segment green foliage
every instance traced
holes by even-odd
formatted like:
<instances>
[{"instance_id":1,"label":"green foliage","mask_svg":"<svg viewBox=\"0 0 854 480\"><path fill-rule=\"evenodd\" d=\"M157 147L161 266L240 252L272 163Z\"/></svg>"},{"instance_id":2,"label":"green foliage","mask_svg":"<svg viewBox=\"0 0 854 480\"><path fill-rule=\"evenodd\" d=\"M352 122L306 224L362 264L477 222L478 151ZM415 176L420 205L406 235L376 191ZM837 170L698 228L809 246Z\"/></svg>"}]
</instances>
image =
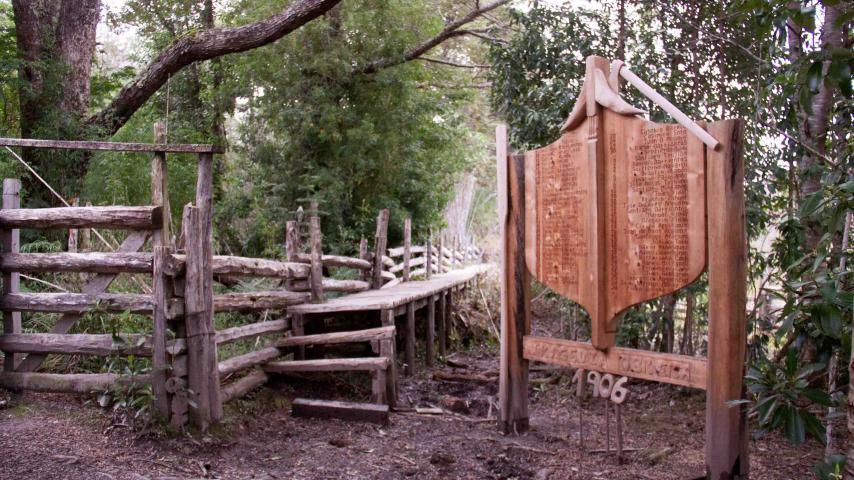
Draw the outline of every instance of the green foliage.
<instances>
[{"instance_id":1,"label":"green foliage","mask_svg":"<svg viewBox=\"0 0 854 480\"><path fill-rule=\"evenodd\" d=\"M265 254L269 246L280 244L285 221L293 218L294 211L310 199L319 200L325 244L335 250L352 252L361 236L372 237L378 209L391 209L390 242L400 241L404 217L411 216L419 229L439 225L441 209L452 192L453 181L470 158L464 119L456 110L468 95L418 87L448 75L412 62L369 75L353 74L353 67L386 56L400 55L408 45L439 30L440 20L426 2L377 2L368 0L344 4L336 14L315 21L277 43L243 55L234 69L248 103L239 114L245 116L234 169L229 169L229 183L223 223L242 225L241 231L230 240L229 248Z\"/></svg>"},{"instance_id":2,"label":"green foliage","mask_svg":"<svg viewBox=\"0 0 854 480\"><path fill-rule=\"evenodd\" d=\"M815 403L826 407L832 405L832 400L826 392L810 386L818 373L819 376L826 365L817 363L804 365L799 365L798 358L794 351L790 351L782 365L769 362L763 362L751 368L746 377L747 388L756 399L750 410L756 413L759 426L759 433L782 428L786 436L792 442L798 444L805 442L807 433L826 445L825 429L823 425L808 408Z\"/></svg>"}]
</instances>

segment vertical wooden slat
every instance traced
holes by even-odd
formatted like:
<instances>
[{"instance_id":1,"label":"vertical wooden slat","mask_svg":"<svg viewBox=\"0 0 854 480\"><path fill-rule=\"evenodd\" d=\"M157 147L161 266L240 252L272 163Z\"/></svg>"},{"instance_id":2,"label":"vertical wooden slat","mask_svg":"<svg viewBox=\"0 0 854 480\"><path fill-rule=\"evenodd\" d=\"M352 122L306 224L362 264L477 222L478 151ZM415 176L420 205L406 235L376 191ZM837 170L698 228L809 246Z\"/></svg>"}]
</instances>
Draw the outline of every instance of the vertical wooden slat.
<instances>
[{"instance_id":1,"label":"vertical wooden slat","mask_svg":"<svg viewBox=\"0 0 854 480\"><path fill-rule=\"evenodd\" d=\"M359 258L362 260L369 260L368 243L366 238L362 237L360 241L359 252ZM360 270L360 279L363 281L368 281L369 271L362 269L364 270Z\"/></svg>"},{"instance_id":2,"label":"vertical wooden slat","mask_svg":"<svg viewBox=\"0 0 854 480\"><path fill-rule=\"evenodd\" d=\"M20 209L20 181L16 179L3 179L2 209ZM2 252L7 253L18 253L20 245L20 229L8 229L0 231L0 240L2 240ZM4 333L21 333L22 329L20 312L3 312ZM4 273L2 277L3 285L3 295L19 292L20 278L17 272ZM4 363L4 370L13 371L20 364L21 354L5 352Z\"/></svg>"},{"instance_id":3,"label":"vertical wooden slat","mask_svg":"<svg viewBox=\"0 0 854 480\"><path fill-rule=\"evenodd\" d=\"M79 242L78 249L83 252L87 252L92 250L91 234L91 228L81 228L79 231ZM86 202L85 206L90 207L92 206L91 202Z\"/></svg>"},{"instance_id":4,"label":"vertical wooden slat","mask_svg":"<svg viewBox=\"0 0 854 480\"><path fill-rule=\"evenodd\" d=\"M443 264L444 254L444 235L440 234L438 252L438 273L441 274L445 272L445 268Z\"/></svg>"},{"instance_id":5,"label":"vertical wooden slat","mask_svg":"<svg viewBox=\"0 0 854 480\"><path fill-rule=\"evenodd\" d=\"M432 295L428 298L427 309L426 343L426 350L425 354L427 367L432 367L434 363L435 318L437 295Z\"/></svg>"},{"instance_id":6,"label":"vertical wooden slat","mask_svg":"<svg viewBox=\"0 0 854 480\"><path fill-rule=\"evenodd\" d=\"M78 245L79 229L73 228L69 229L68 236L68 252L73 253L78 253ZM79 207L79 198L75 197L71 201L71 207Z\"/></svg>"},{"instance_id":7,"label":"vertical wooden slat","mask_svg":"<svg viewBox=\"0 0 854 480\"><path fill-rule=\"evenodd\" d=\"M714 479L746 478L749 468L747 444L747 422L744 406L730 407L726 402L743 398L743 383L746 349L746 284L747 240L745 228L744 174L743 159L743 122L739 120L725 120L710 124L707 131L723 145L717 152L707 148L707 203L709 278L709 305L708 362L713 368L709 368L706 405L706 460L708 477Z\"/></svg>"},{"instance_id":8,"label":"vertical wooden slat","mask_svg":"<svg viewBox=\"0 0 854 480\"><path fill-rule=\"evenodd\" d=\"M291 334L294 336L301 336L305 335L304 322L304 314L292 314L291 323ZM306 345L301 345L294 348L294 359L299 360L305 359L306 353Z\"/></svg>"},{"instance_id":9,"label":"vertical wooden slat","mask_svg":"<svg viewBox=\"0 0 854 480\"><path fill-rule=\"evenodd\" d=\"M415 348L415 313L414 302L406 303L406 324L405 347L405 359L406 363L405 374L408 376L414 374Z\"/></svg>"},{"instance_id":10,"label":"vertical wooden slat","mask_svg":"<svg viewBox=\"0 0 854 480\"><path fill-rule=\"evenodd\" d=\"M311 298L312 302L321 303L324 301L324 297L322 283L323 268L322 261L322 252L320 220L318 210L318 205L316 201L312 201L311 206L310 229L311 257L311 267L310 278Z\"/></svg>"},{"instance_id":11,"label":"vertical wooden slat","mask_svg":"<svg viewBox=\"0 0 854 480\"><path fill-rule=\"evenodd\" d=\"M297 255L300 249L300 240L297 221L292 220L286 222L286 254L288 262L297 262Z\"/></svg>"},{"instance_id":12,"label":"vertical wooden slat","mask_svg":"<svg viewBox=\"0 0 854 480\"><path fill-rule=\"evenodd\" d=\"M411 250L411 219L406 217L404 224L404 239L403 274L402 278L404 282L410 280L410 272Z\"/></svg>"},{"instance_id":13,"label":"vertical wooden slat","mask_svg":"<svg viewBox=\"0 0 854 480\"><path fill-rule=\"evenodd\" d=\"M432 277L432 259L433 261L432 252L433 247L432 242L432 231L425 246L426 250L424 254L425 256L425 266L426 278L429 279Z\"/></svg>"},{"instance_id":14,"label":"vertical wooden slat","mask_svg":"<svg viewBox=\"0 0 854 480\"><path fill-rule=\"evenodd\" d=\"M395 346L395 337L380 339L380 355L389 359L389 366L387 376L387 400L390 406L394 406L397 398L397 362ZM380 317L382 326L395 326L394 309L380 310Z\"/></svg>"},{"instance_id":15,"label":"vertical wooden slat","mask_svg":"<svg viewBox=\"0 0 854 480\"><path fill-rule=\"evenodd\" d=\"M154 262L152 275L154 308L153 315L152 348L152 390L156 412L168 419L170 414L170 401L166 388L168 361L166 349L168 316L167 311L170 295L168 283L171 279L164 272L165 263L170 253L170 240L168 194L168 178L165 152L156 152L152 158L151 169L151 205L163 207L162 224L152 234ZM164 124L158 122L154 126L154 141L159 144L166 143Z\"/></svg>"},{"instance_id":16,"label":"vertical wooden slat","mask_svg":"<svg viewBox=\"0 0 854 480\"><path fill-rule=\"evenodd\" d=\"M385 253L387 245L387 233L389 218L389 209L384 209L379 212L377 220L377 226L375 238L374 264L373 269L373 277L372 288L379 289L383 284L381 275L383 268L383 257Z\"/></svg>"},{"instance_id":17,"label":"vertical wooden slat","mask_svg":"<svg viewBox=\"0 0 854 480\"><path fill-rule=\"evenodd\" d=\"M213 310L212 267L212 154L199 154L196 196L196 206L185 209L187 226L185 301L185 309L188 351L189 388L195 396L195 407L190 410L191 418L196 426L203 430L207 429L211 422L218 422L222 416Z\"/></svg>"},{"instance_id":18,"label":"vertical wooden slat","mask_svg":"<svg viewBox=\"0 0 854 480\"><path fill-rule=\"evenodd\" d=\"M445 308L444 316L443 329L440 335L440 346L445 344L445 350L450 343L450 332L453 327L454 293L453 289L446 290L446 300L444 304Z\"/></svg>"},{"instance_id":19,"label":"vertical wooden slat","mask_svg":"<svg viewBox=\"0 0 854 480\"><path fill-rule=\"evenodd\" d=\"M444 291L439 294L438 322L438 344L439 356L444 359L447 355L446 335L447 313L446 307L448 292Z\"/></svg>"},{"instance_id":20,"label":"vertical wooden slat","mask_svg":"<svg viewBox=\"0 0 854 480\"><path fill-rule=\"evenodd\" d=\"M530 283L529 274L525 265L524 224L524 156L507 156L507 137L506 126L502 125L496 129L498 176L499 221L501 236L501 337L499 391L500 429L506 433L519 433L528 429L528 361L523 358L523 337L530 332L528 309L530 304Z\"/></svg>"}]
</instances>

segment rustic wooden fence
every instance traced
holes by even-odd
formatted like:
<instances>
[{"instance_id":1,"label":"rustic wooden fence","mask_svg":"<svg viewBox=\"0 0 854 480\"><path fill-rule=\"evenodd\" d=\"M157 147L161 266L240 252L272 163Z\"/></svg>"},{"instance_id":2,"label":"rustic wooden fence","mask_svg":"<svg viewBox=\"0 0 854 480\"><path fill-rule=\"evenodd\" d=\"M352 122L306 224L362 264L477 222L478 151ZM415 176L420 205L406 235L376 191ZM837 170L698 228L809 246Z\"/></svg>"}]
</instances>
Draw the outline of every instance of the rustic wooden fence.
<instances>
[{"instance_id":1,"label":"rustic wooden fence","mask_svg":"<svg viewBox=\"0 0 854 480\"><path fill-rule=\"evenodd\" d=\"M299 314L215 330L214 312L265 312L307 302L323 302L327 292L351 293L380 288L389 288L417 277L427 277L481 258L482 252L472 247L460 251L440 245L411 246L411 222L406 220L404 246L387 249L388 209L379 212L374 250L369 252L367 239L361 239L359 258L324 254L316 205L312 205L306 249L296 222L287 222L286 236L287 261L212 254L212 161L221 148L209 145L130 144L124 143L0 139L0 145L24 147L152 153L151 205L20 209L20 181L7 178L3 183L3 200L0 212L0 235L3 251L0 261L3 283L0 305L4 318L4 333L0 338L0 349L4 354L4 370L0 375L0 385L10 389L71 393L85 393L108 390L119 384L151 384L155 410L177 428L189 422L202 429L221 419L223 403L243 395L268 379L261 366L291 350L299 360L305 344L371 341L380 357L376 362L362 360L352 368L373 371L373 400L387 402L394 385L379 364L395 364L394 326L350 332L305 335ZM115 252L18 253L19 229L122 229L130 232ZM48 354L151 357L150 374L129 376L112 373L62 374L36 372ZM198 155L198 175L195 201L183 207L181 235L172 240L166 153L190 153ZM117 343L115 333L69 334L76 323L88 312L147 314L152 320L151 335L117 333L124 340ZM19 273L84 272L91 274L79 293L20 293ZM214 278L264 277L281 280L281 287L268 291L213 293ZM107 293L119 273L151 275L152 293ZM62 314L49 333L22 333L20 312L44 312ZM282 337L241 355L219 362L218 349L225 344L269 335ZM324 269L356 269L359 279L347 280L323 277ZM297 361L277 367L283 371L300 367ZM141 251L150 239L151 251ZM315 363L303 368L324 369Z\"/></svg>"}]
</instances>

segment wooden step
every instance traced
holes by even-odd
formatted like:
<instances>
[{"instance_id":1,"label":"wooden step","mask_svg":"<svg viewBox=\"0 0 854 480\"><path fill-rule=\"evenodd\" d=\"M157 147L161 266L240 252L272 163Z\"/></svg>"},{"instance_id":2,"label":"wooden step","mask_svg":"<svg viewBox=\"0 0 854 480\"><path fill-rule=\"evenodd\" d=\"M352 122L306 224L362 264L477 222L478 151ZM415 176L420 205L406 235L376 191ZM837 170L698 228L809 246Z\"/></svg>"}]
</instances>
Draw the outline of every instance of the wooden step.
<instances>
[{"instance_id":1,"label":"wooden step","mask_svg":"<svg viewBox=\"0 0 854 480\"><path fill-rule=\"evenodd\" d=\"M298 336L287 337L277 340L276 347L288 347L310 345L349 343L371 341L387 338L393 338L395 331L395 326L384 327L354 331L328 333L322 334Z\"/></svg>"},{"instance_id":2,"label":"wooden step","mask_svg":"<svg viewBox=\"0 0 854 480\"><path fill-rule=\"evenodd\" d=\"M96 228L119 229L152 230L162 226L162 208L158 206L108 206L104 207L71 207L28 209L6 209L0 210L0 228L7 229L19 228L38 229L71 228Z\"/></svg>"},{"instance_id":3,"label":"wooden step","mask_svg":"<svg viewBox=\"0 0 854 480\"><path fill-rule=\"evenodd\" d=\"M389 360L384 357L369 357L365 358L328 359L310 360L301 360L272 362L268 363L264 366L264 371L275 373L300 372L323 372L346 371L384 371L388 368Z\"/></svg>"},{"instance_id":4,"label":"wooden step","mask_svg":"<svg viewBox=\"0 0 854 480\"><path fill-rule=\"evenodd\" d=\"M374 423L387 426L389 422L389 406L377 404L307 399L297 398L292 401L292 416L306 418L338 419L350 421L360 421Z\"/></svg>"}]
</instances>

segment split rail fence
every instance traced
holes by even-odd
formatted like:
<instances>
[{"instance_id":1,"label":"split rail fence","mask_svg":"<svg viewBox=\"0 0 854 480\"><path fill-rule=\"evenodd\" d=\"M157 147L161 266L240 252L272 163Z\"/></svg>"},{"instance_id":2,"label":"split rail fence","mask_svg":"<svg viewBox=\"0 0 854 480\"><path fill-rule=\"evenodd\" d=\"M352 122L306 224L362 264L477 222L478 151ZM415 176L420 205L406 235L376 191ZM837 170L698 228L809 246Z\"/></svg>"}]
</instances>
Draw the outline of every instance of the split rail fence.
<instances>
[{"instance_id":1,"label":"split rail fence","mask_svg":"<svg viewBox=\"0 0 854 480\"><path fill-rule=\"evenodd\" d=\"M428 278L481 260L483 251L469 245L461 251L440 244L411 245L411 221L405 220L404 246L387 249L388 209L379 212L374 249L369 252L367 239L361 239L359 258L324 254L317 207L312 204L307 249L297 222L287 222L286 236L287 261L212 254L213 155L223 152L219 146L163 143L163 133L155 127L155 144L0 139L0 146L151 153L151 205L20 209L20 181L4 179L0 225L2 292L0 299L4 328L0 346L5 358L0 385L9 389L72 393L102 392L120 384L151 384L155 410L177 428L189 422L202 430L222 418L222 403L243 395L266 381L270 372L366 370L373 374L372 401L393 404L396 393L395 326L383 319L382 326L363 330L304 335L303 314L289 312L289 307L322 304L329 293L354 295L376 289L388 293L418 277ZM108 229L129 231L120 246L113 252L19 253L19 229ZM111 356L133 355L151 358L151 374L130 376L111 373L59 374L37 372L48 354ZM167 153L190 153L199 156L195 201L184 206L180 236L172 236L168 190ZM117 333L95 334L70 334L73 328L87 312L146 314L152 319L151 335ZM89 274L79 293L21 293L19 273L84 272ZM377 358L304 360L306 345L345 343L370 341ZM214 280L241 277L268 278L281 281L282 289L214 294ZM259 321L216 331L214 312L251 312L282 311L280 319ZM110 286L121 273L151 275L152 293L107 293ZM47 312L61 315L49 333L22 333L21 312ZM268 335L279 336L270 344L219 362L218 349L227 344ZM358 279L345 280L322 276L331 268L356 269ZM412 366L410 347L414 335L407 334L407 369ZM294 361L274 361L287 352L294 352ZM142 251L150 239L151 251Z\"/></svg>"}]
</instances>

